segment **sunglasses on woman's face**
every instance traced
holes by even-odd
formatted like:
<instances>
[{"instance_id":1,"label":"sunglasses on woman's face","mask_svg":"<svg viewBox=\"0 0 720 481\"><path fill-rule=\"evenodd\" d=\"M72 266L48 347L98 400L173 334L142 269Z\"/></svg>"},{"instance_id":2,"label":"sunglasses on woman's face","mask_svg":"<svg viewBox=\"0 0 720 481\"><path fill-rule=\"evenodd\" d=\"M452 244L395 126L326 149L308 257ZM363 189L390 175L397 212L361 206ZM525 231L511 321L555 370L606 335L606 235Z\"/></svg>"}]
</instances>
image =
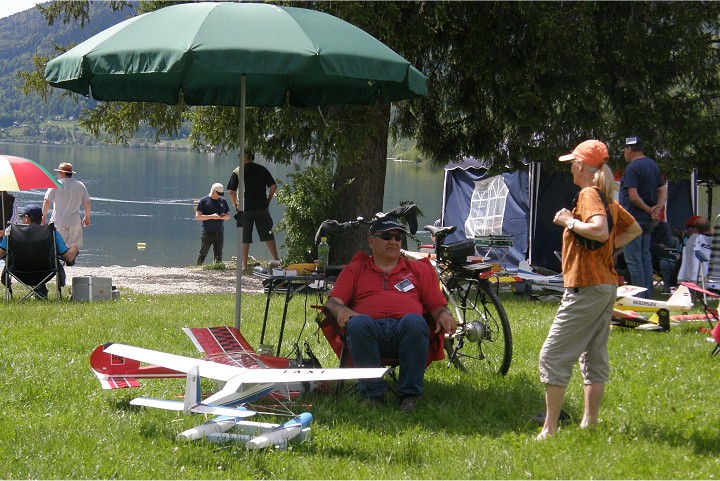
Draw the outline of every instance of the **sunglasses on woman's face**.
<instances>
[{"instance_id":1,"label":"sunglasses on woman's face","mask_svg":"<svg viewBox=\"0 0 720 481\"><path fill-rule=\"evenodd\" d=\"M383 240L388 241L393 238L397 241L401 241L403 239L404 235L403 233L399 233L393 234L386 232L379 234L373 236L377 237Z\"/></svg>"}]
</instances>

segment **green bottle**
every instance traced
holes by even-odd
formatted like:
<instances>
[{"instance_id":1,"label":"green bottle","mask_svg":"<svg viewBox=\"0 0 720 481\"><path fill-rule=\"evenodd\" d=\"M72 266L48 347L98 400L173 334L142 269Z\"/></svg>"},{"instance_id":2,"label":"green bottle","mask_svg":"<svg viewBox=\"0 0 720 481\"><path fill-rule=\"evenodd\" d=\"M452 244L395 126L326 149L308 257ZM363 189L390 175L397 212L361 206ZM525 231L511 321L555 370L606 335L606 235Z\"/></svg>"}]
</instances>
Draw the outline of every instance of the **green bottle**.
<instances>
[{"instance_id":1,"label":"green bottle","mask_svg":"<svg viewBox=\"0 0 720 481\"><path fill-rule=\"evenodd\" d=\"M322 237L320 242L318 246L318 267L322 268L326 268L328 266L329 258L329 246L327 242L326 243L327 237Z\"/></svg>"}]
</instances>

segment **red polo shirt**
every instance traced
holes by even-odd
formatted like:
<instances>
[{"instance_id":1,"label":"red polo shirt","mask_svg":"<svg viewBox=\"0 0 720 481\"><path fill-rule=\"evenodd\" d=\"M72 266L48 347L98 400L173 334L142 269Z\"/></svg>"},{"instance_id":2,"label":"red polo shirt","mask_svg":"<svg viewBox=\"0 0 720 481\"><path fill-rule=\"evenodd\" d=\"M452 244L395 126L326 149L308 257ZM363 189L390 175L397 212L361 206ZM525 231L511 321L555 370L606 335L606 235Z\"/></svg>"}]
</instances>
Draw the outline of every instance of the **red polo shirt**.
<instances>
[{"instance_id":1,"label":"red polo shirt","mask_svg":"<svg viewBox=\"0 0 720 481\"><path fill-rule=\"evenodd\" d=\"M444 306L448 303L440 290L438 277L428 259L411 260L401 257L397 265L390 273L386 273L377 267L371 257L362 252L358 252L340 273L329 296L338 298L347 306L359 313L368 315L374 319L385 318L399 319L403 316L410 313L425 314Z\"/></svg>"}]
</instances>

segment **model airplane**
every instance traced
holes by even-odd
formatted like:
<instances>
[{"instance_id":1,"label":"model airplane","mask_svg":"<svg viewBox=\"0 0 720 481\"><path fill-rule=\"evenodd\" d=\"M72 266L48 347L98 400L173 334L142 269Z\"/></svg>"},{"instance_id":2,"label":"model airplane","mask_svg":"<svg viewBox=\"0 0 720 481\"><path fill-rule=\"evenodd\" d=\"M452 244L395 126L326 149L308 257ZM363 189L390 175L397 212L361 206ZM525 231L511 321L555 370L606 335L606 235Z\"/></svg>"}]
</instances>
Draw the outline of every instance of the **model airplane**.
<instances>
[{"instance_id":1,"label":"model airplane","mask_svg":"<svg viewBox=\"0 0 720 481\"><path fill-rule=\"evenodd\" d=\"M679 311L684 312L693 307L693 300L689 289L682 284L667 301L661 301L636 297L633 294L647 290L641 287L629 286L622 286L625 290L618 289L618 299L614 307L619 310L644 311L652 311L656 312L660 309L666 309L671 312ZM630 291L634 288L634 292Z\"/></svg>"},{"instance_id":2,"label":"model airplane","mask_svg":"<svg viewBox=\"0 0 720 481\"><path fill-rule=\"evenodd\" d=\"M518 266L517 272L513 274L518 278L518 281L523 281L528 283L531 285L535 285L543 289L559 291L564 291L563 278L561 273L550 275L544 275L536 273L527 261L521 261Z\"/></svg>"},{"instance_id":3,"label":"model airplane","mask_svg":"<svg viewBox=\"0 0 720 481\"><path fill-rule=\"evenodd\" d=\"M287 423L280 425L250 422L243 419L257 413L242 406L275 392L279 389L286 392L316 383L335 380L380 378L387 372L386 368L340 369L306 368L290 366L287 358L273 358L285 367L268 368L262 360L273 356L258 356L235 328L186 329L198 346L214 346L246 344L244 350L216 352L203 359L191 358L122 344L110 343L97 347L91 355L91 365L103 388L110 389L139 386L138 378L186 377L186 390L184 402L140 397L130 401L134 405L192 413L214 414L219 417L177 435L180 440L199 439L214 435L210 440L223 441L249 438L244 444L249 450L271 445L282 446L292 439L306 439L309 435L310 413L304 413ZM203 400L200 399L200 376L222 382L224 386L216 393ZM246 431L238 438L220 435L236 426ZM225 340L218 340L217 333L224 333ZM214 336L214 342L208 343L207 336ZM146 362L151 366L140 366Z\"/></svg>"}]
</instances>

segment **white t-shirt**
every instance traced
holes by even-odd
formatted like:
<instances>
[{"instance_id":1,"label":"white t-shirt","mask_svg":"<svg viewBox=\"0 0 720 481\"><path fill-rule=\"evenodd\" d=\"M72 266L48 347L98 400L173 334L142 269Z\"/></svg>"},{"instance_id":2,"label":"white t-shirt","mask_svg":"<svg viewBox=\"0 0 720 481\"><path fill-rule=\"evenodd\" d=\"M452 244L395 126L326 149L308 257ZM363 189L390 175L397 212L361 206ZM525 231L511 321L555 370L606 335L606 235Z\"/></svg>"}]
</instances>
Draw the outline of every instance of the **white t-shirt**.
<instances>
[{"instance_id":1,"label":"white t-shirt","mask_svg":"<svg viewBox=\"0 0 720 481\"><path fill-rule=\"evenodd\" d=\"M50 221L54 222L56 226L66 226L81 225L80 210L86 201L89 202L90 198L87 190L84 184L76 179L66 177L57 180L63 185L63 189L50 188L45 195L45 200L50 200L53 204L53 211Z\"/></svg>"}]
</instances>

